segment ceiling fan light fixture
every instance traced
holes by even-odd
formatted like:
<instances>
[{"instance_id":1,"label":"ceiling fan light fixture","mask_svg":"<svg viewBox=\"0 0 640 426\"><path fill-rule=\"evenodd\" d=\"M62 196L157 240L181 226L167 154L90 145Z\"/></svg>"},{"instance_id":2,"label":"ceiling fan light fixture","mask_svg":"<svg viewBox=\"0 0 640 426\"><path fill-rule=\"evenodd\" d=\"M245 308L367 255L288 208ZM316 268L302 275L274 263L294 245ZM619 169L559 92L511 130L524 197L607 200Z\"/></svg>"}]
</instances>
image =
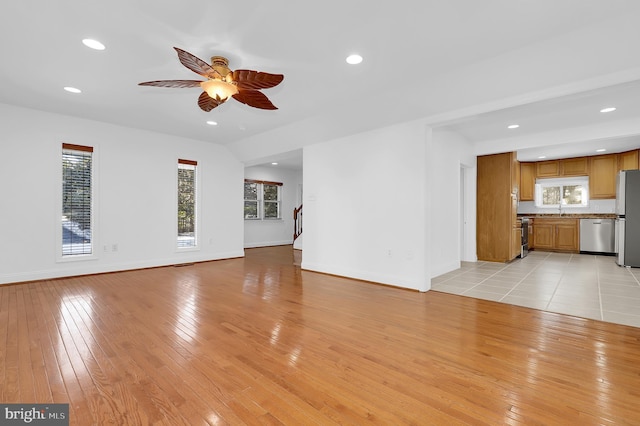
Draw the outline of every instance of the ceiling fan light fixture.
<instances>
[{"instance_id":1,"label":"ceiling fan light fixture","mask_svg":"<svg viewBox=\"0 0 640 426\"><path fill-rule=\"evenodd\" d=\"M227 100L230 97L238 93L238 88L233 84L216 78L201 82L200 85L205 92L212 98L222 102Z\"/></svg>"}]
</instances>

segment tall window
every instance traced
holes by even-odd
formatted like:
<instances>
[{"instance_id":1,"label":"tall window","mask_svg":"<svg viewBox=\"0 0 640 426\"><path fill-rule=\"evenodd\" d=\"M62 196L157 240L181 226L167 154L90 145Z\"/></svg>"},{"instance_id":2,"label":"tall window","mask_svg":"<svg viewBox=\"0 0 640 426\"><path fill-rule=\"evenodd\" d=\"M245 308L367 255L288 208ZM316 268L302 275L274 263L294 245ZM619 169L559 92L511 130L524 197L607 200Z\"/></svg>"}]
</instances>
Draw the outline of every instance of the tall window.
<instances>
[{"instance_id":1,"label":"tall window","mask_svg":"<svg viewBox=\"0 0 640 426\"><path fill-rule=\"evenodd\" d=\"M246 179L244 186L244 219L281 219L281 195L282 183L278 182L272 182Z\"/></svg>"},{"instance_id":2,"label":"tall window","mask_svg":"<svg viewBox=\"0 0 640 426\"><path fill-rule=\"evenodd\" d=\"M85 146L62 143L62 256L90 255L93 251L92 242L92 162L93 148Z\"/></svg>"},{"instance_id":3,"label":"tall window","mask_svg":"<svg viewBox=\"0 0 640 426\"><path fill-rule=\"evenodd\" d=\"M196 236L196 173L197 161L178 159L178 193L177 226L177 244L178 248L183 248L194 247L197 245Z\"/></svg>"}]
</instances>

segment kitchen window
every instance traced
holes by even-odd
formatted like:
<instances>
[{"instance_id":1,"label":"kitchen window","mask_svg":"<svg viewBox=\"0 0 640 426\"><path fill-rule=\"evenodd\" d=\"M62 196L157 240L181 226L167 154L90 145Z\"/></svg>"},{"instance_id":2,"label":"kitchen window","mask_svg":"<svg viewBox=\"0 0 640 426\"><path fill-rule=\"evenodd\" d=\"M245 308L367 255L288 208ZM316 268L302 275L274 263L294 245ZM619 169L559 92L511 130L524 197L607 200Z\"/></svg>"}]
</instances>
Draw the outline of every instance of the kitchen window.
<instances>
[{"instance_id":1,"label":"kitchen window","mask_svg":"<svg viewBox=\"0 0 640 426\"><path fill-rule=\"evenodd\" d=\"M589 195L589 184L588 177L580 177L578 178L540 179L536 180L535 191L535 206L541 208L559 209L566 208L584 208L588 207Z\"/></svg>"},{"instance_id":2,"label":"kitchen window","mask_svg":"<svg viewBox=\"0 0 640 426\"><path fill-rule=\"evenodd\" d=\"M267 219L281 219L281 197L282 183L278 182L274 182L246 179L244 185L244 217L246 220Z\"/></svg>"}]
</instances>

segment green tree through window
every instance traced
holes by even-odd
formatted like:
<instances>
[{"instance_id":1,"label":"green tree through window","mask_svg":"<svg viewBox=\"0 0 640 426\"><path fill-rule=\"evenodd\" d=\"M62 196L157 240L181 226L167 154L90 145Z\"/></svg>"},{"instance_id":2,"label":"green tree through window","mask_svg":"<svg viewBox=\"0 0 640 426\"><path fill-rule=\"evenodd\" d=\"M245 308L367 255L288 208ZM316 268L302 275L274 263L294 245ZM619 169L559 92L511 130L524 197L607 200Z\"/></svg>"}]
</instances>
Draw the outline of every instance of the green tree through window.
<instances>
[{"instance_id":1,"label":"green tree through window","mask_svg":"<svg viewBox=\"0 0 640 426\"><path fill-rule=\"evenodd\" d=\"M192 247L196 247L196 172L197 162L189 160L179 160L178 167L178 205L177 220L178 234L177 243L179 248Z\"/></svg>"}]
</instances>

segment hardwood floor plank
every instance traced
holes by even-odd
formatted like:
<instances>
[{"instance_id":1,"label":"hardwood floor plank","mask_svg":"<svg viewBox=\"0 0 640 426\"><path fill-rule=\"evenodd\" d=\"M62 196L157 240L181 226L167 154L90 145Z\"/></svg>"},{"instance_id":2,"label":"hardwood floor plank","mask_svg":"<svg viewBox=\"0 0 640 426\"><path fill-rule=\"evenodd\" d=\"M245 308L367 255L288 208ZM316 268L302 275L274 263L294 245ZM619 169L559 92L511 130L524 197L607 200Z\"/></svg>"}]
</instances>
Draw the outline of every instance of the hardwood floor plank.
<instances>
[{"instance_id":1,"label":"hardwood floor plank","mask_svg":"<svg viewBox=\"0 0 640 426\"><path fill-rule=\"evenodd\" d=\"M28 300L26 304L25 314L27 319L27 324L29 340L29 362L32 373L32 377L34 389L34 397L32 401L53 402L51 387L59 385L55 378L49 380L43 353L48 343L48 337L45 329L39 320L41 317L35 313L40 311L40 304L36 287L25 287L25 294Z\"/></svg>"},{"instance_id":2,"label":"hardwood floor plank","mask_svg":"<svg viewBox=\"0 0 640 426\"><path fill-rule=\"evenodd\" d=\"M10 304L9 299L9 286L0 286L0 384L0 401L8 401L9 397L6 382L7 384L6 370L10 365L8 360L9 340L9 331L10 327L9 320L9 308Z\"/></svg>"},{"instance_id":3,"label":"hardwood floor plank","mask_svg":"<svg viewBox=\"0 0 640 426\"><path fill-rule=\"evenodd\" d=\"M633 424L640 416L640 329L437 292L420 293L301 270L290 246L246 250L246 258L153 269L0 286L0 402L69 402L72 425L109 424L127 425L354 424Z\"/></svg>"},{"instance_id":4,"label":"hardwood floor plank","mask_svg":"<svg viewBox=\"0 0 640 426\"><path fill-rule=\"evenodd\" d=\"M18 300L17 287L12 286L8 288L7 294L9 303L8 304L7 327L8 327L6 343L5 368L4 369L5 375L3 385L4 400L8 403L16 403L20 401L19 372L20 367L19 360L20 356L19 351L19 339L18 306ZM25 393L29 390L25 388Z\"/></svg>"}]
</instances>

